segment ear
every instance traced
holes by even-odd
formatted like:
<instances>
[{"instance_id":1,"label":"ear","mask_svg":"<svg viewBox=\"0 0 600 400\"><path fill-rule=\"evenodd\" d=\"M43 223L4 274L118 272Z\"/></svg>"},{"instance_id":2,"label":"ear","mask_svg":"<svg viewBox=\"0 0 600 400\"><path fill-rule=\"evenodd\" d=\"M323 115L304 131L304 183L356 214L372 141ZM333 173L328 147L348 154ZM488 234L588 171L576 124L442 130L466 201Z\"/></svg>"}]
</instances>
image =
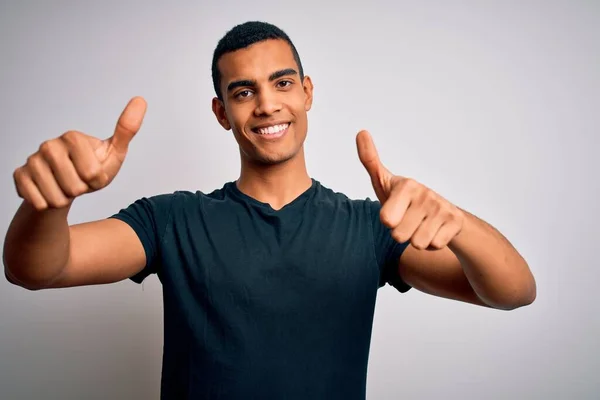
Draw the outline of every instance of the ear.
<instances>
[{"instance_id":1,"label":"ear","mask_svg":"<svg viewBox=\"0 0 600 400\"><path fill-rule=\"evenodd\" d=\"M219 98L215 97L212 100L212 109L220 125L226 130L230 130L231 128L227 116L224 104Z\"/></svg>"},{"instance_id":2,"label":"ear","mask_svg":"<svg viewBox=\"0 0 600 400\"><path fill-rule=\"evenodd\" d=\"M305 111L309 111L311 109L313 100L313 84L311 79L309 76L305 76L303 82L303 88L305 95Z\"/></svg>"}]
</instances>

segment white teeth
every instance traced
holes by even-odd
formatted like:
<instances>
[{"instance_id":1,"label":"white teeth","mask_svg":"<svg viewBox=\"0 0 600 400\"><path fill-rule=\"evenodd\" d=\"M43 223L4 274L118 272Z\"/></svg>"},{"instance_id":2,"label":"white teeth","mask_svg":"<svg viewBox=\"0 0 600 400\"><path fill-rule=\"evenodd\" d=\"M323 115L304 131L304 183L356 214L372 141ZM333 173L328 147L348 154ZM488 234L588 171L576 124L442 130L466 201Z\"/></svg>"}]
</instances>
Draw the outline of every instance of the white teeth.
<instances>
[{"instance_id":1,"label":"white teeth","mask_svg":"<svg viewBox=\"0 0 600 400\"><path fill-rule=\"evenodd\" d=\"M286 129L290 125L288 124L279 124L281 125L277 125L258 129L258 133L263 134L275 134L280 132Z\"/></svg>"}]
</instances>

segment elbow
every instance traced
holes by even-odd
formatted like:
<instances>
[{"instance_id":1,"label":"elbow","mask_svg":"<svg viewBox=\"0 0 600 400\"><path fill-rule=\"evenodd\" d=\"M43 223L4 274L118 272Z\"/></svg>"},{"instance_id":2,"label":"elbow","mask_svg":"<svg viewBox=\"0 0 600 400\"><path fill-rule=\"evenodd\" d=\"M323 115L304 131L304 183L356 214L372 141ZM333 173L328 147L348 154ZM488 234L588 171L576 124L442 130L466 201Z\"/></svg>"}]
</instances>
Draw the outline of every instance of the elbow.
<instances>
[{"instance_id":1,"label":"elbow","mask_svg":"<svg viewBox=\"0 0 600 400\"><path fill-rule=\"evenodd\" d=\"M529 267L523 259L525 266L525 276L521 280L522 284L521 285L522 289L520 292L521 303L520 301L519 307L527 306L532 304L535 300L537 296L537 286L535 278Z\"/></svg>"},{"instance_id":2,"label":"elbow","mask_svg":"<svg viewBox=\"0 0 600 400\"><path fill-rule=\"evenodd\" d=\"M36 291L47 288L48 280L35 279L31 276L27 276L24 274L16 274L12 272L7 262L6 257L3 258L4 264L4 272L5 278L9 283L23 288L30 291Z\"/></svg>"},{"instance_id":3,"label":"elbow","mask_svg":"<svg viewBox=\"0 0 600 400\"><path fill-rule=\"evenodd\" d=\"M511 291L511 293L503 297L503 299L490 306L502 310L509 311L531 305L536 300L537 294L537 290L535 280L532 278L526 281L525 284L521 285L519 289Z\"/></svg>"},{"instance_id":4,"label":"elbow","mask_svg":"<svg viewBox=\"0 0 600 400\"><path fill-rule=\"evenodd\" d=\"M520 307L531 305L535 300L537 296L537 291L536 287L535 280L532 280L532 282L529 288L523 293L522 300L519 306Z\"/></svg>"},{"instance_id":5,"label":"elbow","mask_svg":"<svg viewBox=\"0 0 600 400\"><path fill-rule=\"evenodd\" d=\"M13 285L18 286L25 289L29 291L37 291L45 288L45 286L32 282L22 281L17 279L9 273L7 269L5 269L5 277L8 282Z\"/></svg>"},{"instance_id":6,"label":"elbow","mask_svg":"<svg viewBox=\"0 0 600 400\"><path fill-rule=\"evenodd\" d=\"M519 302L517 303L518 307L517 308L530 305L534 302L537 296L537 285L534 277L532 273L528 269L529 273L528 273L527 277L522 280L522 288L519 292Z\"/></svg>"},{"instance_id":7,"label":"elbow","mask_svg":"<svg viewBox=\"0 0 600 400\"><path fill-rule=\"evenodd\" d=\"M536 296L535 292L532 294L526 294L506 302L495 308L498 308L507 311L511 311L520 308L531 305L535 300Z\"/></svg>"},{"instance_id":8,"label":"elbow","mask_svg":"<svg viewBox=\"0 0 600 400\"><path fill-rule=\"evenodd\" d=\"M15 285L30 291L37 291L50 288L50 285L58 275L55 272L52 276L44 272L44 268L34 268L20 263L13 257L9 257L5 251L2 258L4 266L4 272L6 280L11 284Z\"/></svg>"}]
</instances>

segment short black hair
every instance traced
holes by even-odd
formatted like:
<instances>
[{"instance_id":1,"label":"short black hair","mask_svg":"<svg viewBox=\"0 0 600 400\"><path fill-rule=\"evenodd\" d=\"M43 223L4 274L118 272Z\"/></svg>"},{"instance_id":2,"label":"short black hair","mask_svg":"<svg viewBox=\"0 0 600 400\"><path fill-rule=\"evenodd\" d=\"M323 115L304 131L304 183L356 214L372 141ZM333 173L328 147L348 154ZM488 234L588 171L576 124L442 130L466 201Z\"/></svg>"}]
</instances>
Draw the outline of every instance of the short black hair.
<instances>
[{"instance_id":1,"label":"short black hair","mask_svg":"<svg viewBox=\"0 0 600 400\"><path fill-rule=\"evenodd\" d=\"M218 43L213 53L212 68L212 76L215 93L220 100L224 100L220 89L221 81L221 74L217 65L219 60L224 54L248 47L253 44L270 39L278 39L286 41L291 48L295 60L298 66L300 79L304 80L304 74L303 69L298 52L292 41L286 33L275 25L269 23L257 21L250 21L237 25L230 30L225 35Z\"/></svg>"}]
</instances>

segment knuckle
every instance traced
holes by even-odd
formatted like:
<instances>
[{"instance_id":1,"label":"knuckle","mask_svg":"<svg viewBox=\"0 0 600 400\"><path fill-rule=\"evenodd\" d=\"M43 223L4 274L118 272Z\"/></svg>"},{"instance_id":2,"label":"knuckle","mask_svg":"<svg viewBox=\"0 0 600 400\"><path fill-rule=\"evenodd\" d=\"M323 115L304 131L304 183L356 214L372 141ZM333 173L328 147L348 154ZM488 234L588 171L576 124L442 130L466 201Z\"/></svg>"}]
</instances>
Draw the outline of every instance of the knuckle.
<instances>
[{"instance_id":1,"label":"knuckle","mask_svg":"<svg viewBox=\"0 0 600 400\"><path fill-rule=\"evenodd\" d=\"M13 178L15 182L16 183L20 182L24 174L24 169L23 167L19 167L15 169L13 173Z\"/></svg>"},{"instance_id":2,"label":"knuckle","mask_svg":"<svg viewBox=\"0 0 600 400\"><path fill-rule=\"evenodd\" d=\"M83 194L87 192L88 188L89 187L85 184L83 183L79 183L72 187L71 190L70 196L73 197L81 196Z\"/></svg>"},{"instance_id":3,"label":"knuckle","mask_svg":"<svg viewBox=\"0 0 600 400\"><path fill-rule=\"evenodd\" d=\"M397 230L393 230L391 234L392 238L397 242L402 243L406 242L408 239L405 234L401 231Z\"/></svg>"},{"instance_id":4,"label":"knuckle","mask_svg":"<svg viewBox=\"0 0 600 400\"><path fill-rule=\"evenodd\" d=\"M438 203L438 197L436 193L434 191L430 190L426 190L424 195L426 200L430 202L433 202Z\"/></svg>"},{"instance_id":5,"label":"knuckle","mask_svg":"<svg viewBox=\"0 0 600 400\"><path fill-rule=\"evenodd\" d=\"M439 250L445 247L445 242L442 238L438 237L436 237L432 240L431 245L432 247Z\"/></svg>"},{"instance_id":6,"label":"knuckle","mask_svg":"<svg viewBox=\"0 0 600 400\"><path fill-rule=\"evenodd\" d=\"M69 198L68 200L65 196L61 196L55 195L49 202L49 204L54 208L62 208L66 207L69 203Z\"/></svg>"},{"instance_id":7,"label":"knuckle","mask_svg":"<svg viewBox=\"0 0 600 400\"><path fill-rule=\"evenodd\" d=\"M36 211L43 211L47 209L48 208L48 204L44 202L40 201L37 201L33 202L29 201L30 203Z\"/></svg>"},{"instance_id":8,"label":"knuckle","mask_svg":"<svg viewBox=\"0 0 600 400\"><path fill-rule=\"evenodd\" d=\"M418 186L418 185L417 181L412 178L408 177L404 179L404 186L408 189L413 190L417 188Z\"/></svg>"},{"instance_id":9,"label":"knuckle","mask_svg":"<svg viewBox=\"0 0 600 400\"><path fill-rule=\"evenodd\" d=\"M441 249L447 246L453 236L453 235L445 233L440 235L439 235L434 238L435 242L436 248Z\"/></svg>"},{"instance_id":10,"label":"knuckle","mask_svg":"<svg viewBox=\"0 0 600 400\"><path fill-rule=\"evenodd\" d=\"M101 169L99 165L90 165L78 171L81 177L84 181L89 181L98 179L100 177Z\"/></svg>"},{"instance_id":11,"label":"knuckle","mask_svg":"<svg viewBox=\"0 0 600 400\"><path fill-rule=\"evenodd\" d=\"M99 175L98 180L100 187L104 187L108 185L109 184L111 180L107 174L103 172Z\"/></svg>"},{"instance_id":12,"label":"knuckle","mask_svg":"<svg viewBox=\"0 0 600 400\"><path fill-rule=\"evenodd\" d=\"M67 131L61 135L61 138L68 140L72 139L73 137L77 135L77 131L73 130L69 130Z\"/></svg>"},{"instance_id":13,"label":"knuckle","mask_svg":"<svg viewBox=\"0 0 600 400\"><path fill-rule=\"evenodd\" d=\"M25 198L23 191L23 187L24 185L23 181L24 173L21 168L18 168L18 169L14 171L13 176L14 186L17 193L19 197L24 198Z\"/></svg>"},{"instance_id":14,"label":"knuckle","mask_svg":"<svg viewBox=\"0 0 600 400\"><path fill-rule=\"evenodd\" d=\"M442 216L443 216L444 220L453 222L454 220L455 222L457 217L456 214L452 212L453 211L447 209L443 209L441 212Z\"/></svg>"},{"instance_id":15,"label":"knuckle","mask_svg":"<svg viewBox=\"0 0 600 400\"><path fill-rule=\"evenodd\" d=\"M458 217L456 213L452 209L447 207L443 207L440 213L444 220L448 222L456 222Z\"/></svg>"},{"instance_id":16,"label":"knuckle","mask_svg":"<svg viewBox=\"0 0 600 400\"><path fill-rule=\"evenodd\" d=\"M446 212L442 206L438 201L431 201L430 206L431 211L433 215L440 215L445 219L447 215L446 216Z\"/></svg>"},{"instance_id":17,"label":"knuckle","mask_svg":"<svg viewBox=\"0 0 600 400\"><path fill-rule=\"evenodd\" d=\"M40 167L42 161L40 156L39 153L34 153L27 158L27 166L30 168L35 169Z\"/></svg>"},{"instance_id":18,"label":"knuckle","mask_svg":"<svg viewBox=\"0 0 600 400\"><path fill-rule=\"evenodd\" d=\"M85 193L89 190L89 186L82 182L78 184L76 189L77 195L80 195Z\"/></svg>"},{"instance_id":19,"label":"knuckle","mask_svg":"<svg viewBox=\"0 0 600 400\"><path fill-rule=\"evenodd\" d=\"M69 205L70 201L69 200L65 198L62 198L55 201L55 204L56 208L63 208Z\"/></svg>"},{"instance_id":20,"label":"knuckle","mask_svg":"<svg viewBox=\"0 0 600 400\"><path fill-rule=\"evenodd\" d=\"M382 223L384 225L389 228L393 227L392 226L392 220L389 212L381 211L380 214L380 220Z\"/></svg>"},{"instance_id":21,"label":"knuckle","mask_svg":"<svg viewBox=\"0 0 600 400\"><path fill-rule=\"evenodd\" d=\"M74 197L78 196L78 192L77 187L70 185L64 188L63 189L63 190L66 196L73 197Z\"/></svg>"},{"instance_id":22,"label":"knuckle","mask_svg":"<svg viewBox=\"0 0 600 400\"><path fill-rule=\"evenodd\" d=\"M61 139L70 144L76 144L79 139L81 134L78 131L70 130L61 135Z\"/></svg>"},{"instance_id":23,"label":"knuckle","mask_svg":"<svg viewBox=\"0 0 600 400\"><path fill-rule=\"evenodd\" d=\"M39 151L42 155L46 156L47 155L51 155L55 146L54 147L55 143L51 140L47 140L49 141L44 141L39 147Z\"/></svg>"},{"instance_id":24,"label":"knuckle","mask_svg":"<svg viewBox=\"0 0 600 400\"><path fill-rule=\"evenodd\" d=\"M425 245L424 247L423 242L414 238L411 241L411 245L417 249L419 250L423 250L425 249Z\"/></svg>"},{"instance_id":25,"label":"knuckle","mask_svg":"<svg viewBox=\"0 0 600 400\"><path fill-rule=\"evenodd\" d=\"M39 152L43 158L49 161L57 161L61 154L60 148L61 144L55 140L51 140L45 142L40 145Z\"/></svg>"}]
</instances>

